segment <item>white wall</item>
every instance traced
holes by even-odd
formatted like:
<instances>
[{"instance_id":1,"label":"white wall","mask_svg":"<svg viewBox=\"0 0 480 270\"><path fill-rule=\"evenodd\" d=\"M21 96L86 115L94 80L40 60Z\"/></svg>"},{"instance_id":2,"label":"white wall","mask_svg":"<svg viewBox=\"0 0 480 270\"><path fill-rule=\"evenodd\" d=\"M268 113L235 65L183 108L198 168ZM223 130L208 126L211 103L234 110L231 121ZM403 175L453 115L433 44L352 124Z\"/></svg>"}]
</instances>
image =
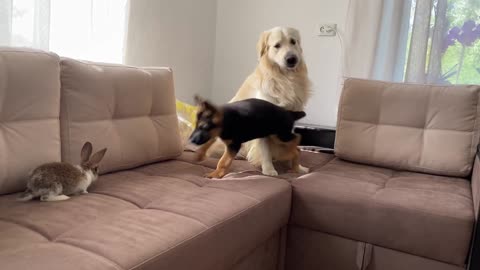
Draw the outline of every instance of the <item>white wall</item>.
<instances>
[{"instance_id":1,"label":"white wall","mask_svg":"<svg viewBox=\"0 0 480 270\"><path fill-rule=\"evenodd\" d=\"M335 37L319 37L314 34L315 26L320 23L337 23L340 32L344 27L348 4L348 0L299 0L295 1L277 0L219 0L217 6L217 27L216 34L212 97L215 102L222 103L228 101L234 94L248 74L253 71L257 61L255 47L258 38L261 32L275 26L290 26L300 30L303 41L304 54L314 88L314 94L307 106L307 117L302 121L308 123L335 126L339 77L340 76L341 52L339 40Z\"/></svg>"},{"instance_id":2,"label":"white wall","mask_svg":"<svg viewBox=\"0 0 480 270\"><path fill-rule=\"evenodd\" d=\"M216 21L216 0L135 0L130 2L128 30L126 40L125 63L129 65L142 66L168 66L173 68L177 98L191 103L195 93L206 97L210 96L212 84Z\"/></svg>"},{"instance_id":3,"label":"white wall","mask_svg":"<svg viewBox=\"0 0 480 270\"><path fill-rule=\"evenodd\" d=\"M276 0L144 0L135 0L131 2L126 47L125 64L141 66L169 66L173 68L177 98L191 103L195 93L211 98L218 103L225 103L232 97L248 74L254 70L257 61L255 47L260 33L275 26L290 26L299 29L302 34L304 53L312 82L314 94L307 106L307 116L302 122L324 125L335 125L339 90L338 85L340 73L341 52L339 40L335 37L319 37L314 34L315 27L320 23L337 23L340 31L343 31L347 10L348 0L300 0L294 1Z\"/></svg>"}]
</instances>

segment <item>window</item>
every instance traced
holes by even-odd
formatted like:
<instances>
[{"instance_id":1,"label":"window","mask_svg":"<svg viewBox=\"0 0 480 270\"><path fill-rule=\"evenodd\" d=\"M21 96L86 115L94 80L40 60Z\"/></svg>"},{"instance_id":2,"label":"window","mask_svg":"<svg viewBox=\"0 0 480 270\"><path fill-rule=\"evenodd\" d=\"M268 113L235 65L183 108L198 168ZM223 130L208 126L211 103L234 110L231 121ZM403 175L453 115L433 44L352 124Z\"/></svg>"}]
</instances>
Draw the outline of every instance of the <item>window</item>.
<instances>
[{"instance_id":1,"label":"window","mask_svg":"<svg viewBox=\"0 0 480 270\"><path fill-rule=\"evenodd\" d=\"M123 59L123 50L126 16L127 0L84 0L80 1L74 0L0 0L0 45L32 47L52 51L60 55L75 58L107 62L122 63Z\"/></svg>"},{"instance_id":2,"label":"window","mask_svg":"<svg viewBox=\"0 0 480 270\"><path fill-rule=\"evenodd\" d=\"M439 84L480 84L480 1L476 0L413 0L411 5L410 28L407 49L408 58L405 64L405 81L424 82Z\"/></svg>"}]
</instances>

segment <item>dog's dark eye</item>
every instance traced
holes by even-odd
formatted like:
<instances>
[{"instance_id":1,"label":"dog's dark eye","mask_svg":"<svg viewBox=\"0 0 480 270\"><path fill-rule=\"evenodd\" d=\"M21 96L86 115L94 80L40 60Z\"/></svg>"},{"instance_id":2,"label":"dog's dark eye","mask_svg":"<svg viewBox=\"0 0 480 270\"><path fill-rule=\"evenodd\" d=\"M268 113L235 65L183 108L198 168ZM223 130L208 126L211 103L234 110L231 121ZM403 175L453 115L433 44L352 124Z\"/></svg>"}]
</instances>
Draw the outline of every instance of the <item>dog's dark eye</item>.
<instances>
[{"instance_id":1,"label":"dog's dark eye","mask_svg":"<svg viewBox=\"0 0 480 270\"><path fill-rule=\"evenodd\" d=\"M206 129L209 130L211 130L217 127L216 126L214 123L209 123L206 125Z\"/></svg>"},{"instance_id":2,"label":"dog's dark eye","mask_svg":"<svg viewBox=\"0 0 480 270\"><path fill-rule=\"evenodd\" d=\"M214 128L215 127L213 123L207 122L203 122L199 124L198 127L200 129L208 131Z\"/></svg>"},{"instance_id":3,"label":"dog's dark eye","mask_svg":"<svg viewBox=\"0 0 480 270\"><path fill-rule=\"evenodd\" d=\"M280 43L276 43L274 46L274 48L279 49L281 47Z\"/></svg>"},{"instance_id":4,"label":"dog's dark eye","mask_svg":"<svg viewBox=\"0 0 480 270\"><path fill-rule=\"evenodd\" d=\"M292 45L296 45L296 40L295 39L291 39L290 42Z\"/></svg>"}]
</instances>

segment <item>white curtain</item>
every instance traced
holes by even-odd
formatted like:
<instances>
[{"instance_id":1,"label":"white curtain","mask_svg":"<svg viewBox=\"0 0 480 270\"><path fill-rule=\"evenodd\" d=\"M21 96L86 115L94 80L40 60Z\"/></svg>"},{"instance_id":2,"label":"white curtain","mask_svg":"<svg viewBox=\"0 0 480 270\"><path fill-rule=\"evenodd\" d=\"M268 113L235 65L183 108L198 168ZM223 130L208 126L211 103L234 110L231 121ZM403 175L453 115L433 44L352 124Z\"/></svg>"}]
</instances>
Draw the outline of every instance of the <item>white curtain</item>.
<instances>
[{"instance_id":1,"label":"white curtain","mask_svg":"<svg viewBox=\"0 0 480 270\"><path fill-rule=\"evenodd\" d=\"M397 0L387 0L383 2L381 13L380 30L378 34L378 38L376 42L376 50L371 75L373 79L401 82L404 75L404 65L406 61L406 53L409 30L409 21L411 5L411 1Z\"/></svg>"},{"instance_id":2,"label":"white curtain","mask_svg":"<svg viewBox=\"0 0 480 270\"><path fill-rule=\"evenodd\" d=\"M344 65L343 72L345 77L349 77L370 78L375 57L377 40L380 27L383 1L381 0L371 0L367 1L359 0L350 0L347 12L347 19L345 29L345 42L343 50Z\"/></svg>"},{"instance_id":3,"label":"white curtain","mask_svg":"<svg viewBox=\"0 0 480 270\"><path fill-rule=\"evenodd\" d=\"M119 63L123 63L123 53L126 18L127 0L0 0L0 46L15 46L30 47L52 51L62 56L87 60Z\"/></svg>"},{"instance_id":4,"label":"white curtain","mask_svg":"<svg viewBox=\"0 0 480 270\"><path fill-rule=\"evenodd\" d=\"M347 23L345 31L345 60L344 77L350 77L367 78L383 80L398 81L403 77L403 70L399 68L405 61L405 54L406 42L408 35L408 20L410 12L410 5L411 1L397 0L350 0L349 9L347 13Z\"/></svg>"}]
</instances>

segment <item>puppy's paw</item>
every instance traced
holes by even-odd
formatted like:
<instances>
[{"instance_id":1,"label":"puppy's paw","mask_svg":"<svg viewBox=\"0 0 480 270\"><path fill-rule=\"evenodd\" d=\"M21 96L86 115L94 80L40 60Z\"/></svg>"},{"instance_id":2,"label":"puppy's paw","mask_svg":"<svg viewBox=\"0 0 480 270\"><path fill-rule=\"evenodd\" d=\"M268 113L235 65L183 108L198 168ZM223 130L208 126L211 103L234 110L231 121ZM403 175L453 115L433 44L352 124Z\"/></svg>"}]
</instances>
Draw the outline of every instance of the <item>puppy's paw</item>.
<instances>
[{"instance_id":1,"label":"puppy's paw","mask_svg":"<svg viewBox=\"0 0 480 270\"><path fill-rule=\"evenodd\" d=\"M278 176L278 172L273 168L262 168L262 174L269 176Z\"/></svg>"},{"instance_id":2,"label":"puppy's paw","mask_svg":"<svg viewBox=\"0 0 480 270\"><path fill-rule=\"evenodd\" d=\"M299 169L298 167L300 173L309 173L310 171L310 169L301 165L299 165Z\"/></svg>"},{"instance_id":3,"label":"puppy's paw","mask_svg":"<svg viewBox=\"0 0 480 270\"><path fill-rule=\"evenodd\" d=\"M204 175L204 177L212 179L213 178L217 178L219 179L225 176L226 174L225 172L216 170L212 172Z\"/></svg>"},{"instance_id":4,"label":"puppy's paw","mask_svg":"<svg viewBox=\"0 0 480 270\"><path fill-rule=\"evenodd\" d=\"M197 162L201 162L205 160L206 158L206 153L197 153L195 157L195 161Z\"/></svg>"}]
</instances>

